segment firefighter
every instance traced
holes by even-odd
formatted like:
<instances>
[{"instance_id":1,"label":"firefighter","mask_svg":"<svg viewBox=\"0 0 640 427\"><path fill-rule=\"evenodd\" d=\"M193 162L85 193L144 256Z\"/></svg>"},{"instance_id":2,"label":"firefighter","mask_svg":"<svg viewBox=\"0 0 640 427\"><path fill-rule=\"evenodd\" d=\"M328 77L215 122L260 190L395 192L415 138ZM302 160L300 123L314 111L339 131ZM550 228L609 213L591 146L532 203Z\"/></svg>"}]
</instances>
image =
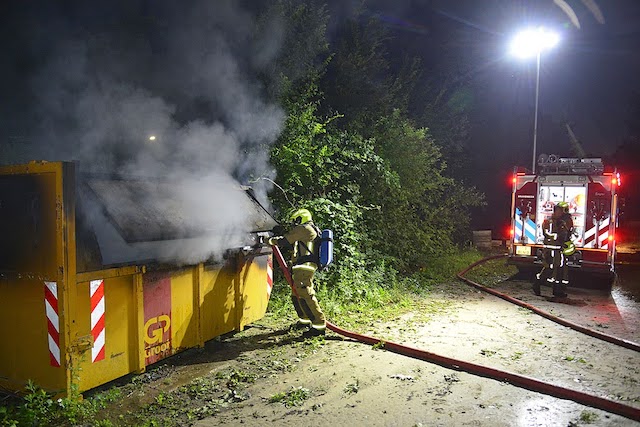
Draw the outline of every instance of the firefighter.
<instances>
[{"instance_id":1,"label":"firefighter","mask_svg":"<svg viewBox=\"0 0 640 427\"><path fill-rule=\"evenodd\" d=\"M314 240L318 234L318 228L313 224L311 213L306 209L298 209L291 215L292 229L281 236L275 236L269 239L268 244L288 247L293 246L293 253L291 261L292 278L294 283L291 296L294 307L299 318L296 327L301 328L310 328L302 334L306 337L325 335L326 329L326 321L325 316L318 303L313 284L313 279L317 266L313 256L314 248Z\"/></svg>"},{"instance_id":2,"label":"firefighter","mask_svg":"<svg viewBox=\"0 0 640 427\"><path fill-rule=\"evenodd\" d=\"M543 222L544 248L543 267L536 277L537 279L533 286L534 293L540 296L540 281L545 279L553 286L553 295L557 297L567 297L566 288L568 284L568 273L567 256L575 252L575 247L571 239L573 232L573 222L569 210L569 205L565 202L560 202L555 205L552 217Z\"/></svg>"},{"instance_id":3,"label":"firefighter","mask_svg":"<svg viewBox=\"0 0 640 427\"><path fill-rule=\"evenodd\" d=\"M569 206L567 202L559 202L554 209L554 215L558 217L555 219L558 236L556 244L561 247L556 252L554 256L554 266L553 270L554 288L554 296L567 297L566 289L569 282L568 277L568 273L567 256L572 254L576 249L571 240L573 233L573 221L569 211Z\"/></svg>"},{"instance_id":4,"label":"firefighter","mask_svg":"<svg viewBox=\"0 0 640 427\"><path fill-rule=\"evenodd\" d=\"M541 282L545 281L552 275L553 261L553 251L552 247L555 243L555 235L552 231L552 223L551 219L545 219L542 224L543 238L543 251L542 262L543 266L540 272L536 276L536 281L534 281L533 288L534 294L540 296L541 294Z\"/></svg>"}]
</instances>

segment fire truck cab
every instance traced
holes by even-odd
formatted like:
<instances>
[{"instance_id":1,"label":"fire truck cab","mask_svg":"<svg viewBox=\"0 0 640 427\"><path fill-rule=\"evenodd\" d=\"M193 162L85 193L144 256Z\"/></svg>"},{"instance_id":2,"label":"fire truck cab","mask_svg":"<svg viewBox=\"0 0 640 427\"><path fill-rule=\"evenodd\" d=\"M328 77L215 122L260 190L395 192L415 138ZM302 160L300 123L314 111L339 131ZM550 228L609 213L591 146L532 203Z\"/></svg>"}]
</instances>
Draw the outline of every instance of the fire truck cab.
<instances>
[{"instance_id":1,"label":"fire truck cab","mask_svg":"<svg viewBox=\"0 0 640 427\"><path fill-rule=\"evenodd\" d=\"M538 171L534 175L514 168L511 210L511 219L509 261L521 271L540 270L543 258L543 240L542 225L544 220L551 217L555 205L563 201L568 203L574 226L572 240L576 247L575 253L567 258L573 282L577 271L585 272L597 279L605 279L606 286L610 287L615 277L616 231L618 223L618 188L620 184L620 176L616 169L607 169L600 158L565 158L554 155L541 155L538 160Z\"/></svg>"}]
</instances>

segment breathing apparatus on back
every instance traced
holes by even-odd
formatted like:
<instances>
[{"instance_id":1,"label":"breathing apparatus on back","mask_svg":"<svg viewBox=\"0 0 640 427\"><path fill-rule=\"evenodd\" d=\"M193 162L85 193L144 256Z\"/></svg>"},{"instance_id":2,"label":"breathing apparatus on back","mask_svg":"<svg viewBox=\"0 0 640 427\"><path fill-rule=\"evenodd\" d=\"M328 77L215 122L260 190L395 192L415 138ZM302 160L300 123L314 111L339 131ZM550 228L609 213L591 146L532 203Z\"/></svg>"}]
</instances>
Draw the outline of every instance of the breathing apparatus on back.
<instances>
[{"instance_id":1,"label":"breathing apparatus on back","mask_svg":"<svg viewBox=\"0 0 640 427\"><path fill-rule=\"evenodd\" d=\"M311 212L303 208L293 212L290 217L290 222L293 227L308 224L316 231L316 236L309 248L305 243L299 242L306 250L309 255L306 255L298 258L297 263L311 262L315 264L319 270L324 270L333 262L333 231L328 229L321 230L314 224Z\"/></svg>"}]
</instances>

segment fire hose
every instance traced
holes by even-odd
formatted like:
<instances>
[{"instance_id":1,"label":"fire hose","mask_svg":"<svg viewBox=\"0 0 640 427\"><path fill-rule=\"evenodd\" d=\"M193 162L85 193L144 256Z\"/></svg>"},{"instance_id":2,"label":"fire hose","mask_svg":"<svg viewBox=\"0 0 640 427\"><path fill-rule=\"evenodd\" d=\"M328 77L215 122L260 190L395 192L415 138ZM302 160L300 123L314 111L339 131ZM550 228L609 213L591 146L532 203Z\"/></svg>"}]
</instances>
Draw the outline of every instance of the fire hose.
<instances>
[{"instance_id":1,"label":"fire hose","mask_svg":"<svg viewBox=\"0 0 640 427\"><path fill-rule=\"evenodd\" d=\"M472 264L462 271L457 274L457 277L469 285L483 291L529 310L547 319L582 333L635 351L640 352L640 344L613 336L591 329L582 326L572 322L553 315L532 305L490 288L484 286L464 277L467 272L479 265L491 260L506 257L506 255L496 255L478 261Z\"/></svg>"},{"instance_id":2,"label":"fire hose","mask_svg":"<svg viewBox=\"0 0 640 427\"><path fill-rule=\"evenodd\" d=\"M443 356L423 350L397 343L372 337L343 329L327 321L327 327L332 331L340 335L371 345L381 346L385 349L394 353L436 364L446 368L465 372L486 378L508 383L517 387L571 401L622 416L640 422L640 409L597 396L551 384L532 378L472 363ZM281 252L277 246L273 246L273 252L282 271L293 292L297 295L291 274ZM468 284L470 280L461 277L472 268L484 262L504 256L503 255L486 258L473 264L457 275ZM476 284L474 286L486 289L480 285Z\"/></svg>"}]
</instances>

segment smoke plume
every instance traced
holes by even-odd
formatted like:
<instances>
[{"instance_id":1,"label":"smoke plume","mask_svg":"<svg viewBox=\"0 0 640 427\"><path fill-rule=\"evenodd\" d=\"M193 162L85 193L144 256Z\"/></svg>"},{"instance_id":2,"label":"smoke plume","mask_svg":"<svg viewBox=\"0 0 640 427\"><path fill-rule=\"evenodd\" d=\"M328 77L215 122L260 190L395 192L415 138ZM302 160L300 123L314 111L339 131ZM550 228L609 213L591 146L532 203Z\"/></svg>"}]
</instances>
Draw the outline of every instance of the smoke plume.
<instances>
[{"instance_id":1,"label":"smoke plume","mask_svg":"<svg viewBox=\"0 0 640 427\"><path fill-rule=\"evenodd\" d=\"M33 40L32 50L42 56L30 82L35 104L32 145L25 160L78 160L82 172L103 173L116 178L144 177L151 180L159 178L172 184L176 194L144 194L149 198L161 198L180 204L190 226L211 232L196 239L183 239L162 245L161 253L150 255L189 263L220 256L225 249L240 245L251 226L246 210L246 199L236 183L252 183L257 197L264 205L269 182L259 177L274 178L268 162L269 148L281 131L285 116L279 106L267 98L263 80L279 50L281 33L276 24L256 26L256 12L241 8L234 0L176 2L168 1L109 3L110 9L80 1L71 7L51 11L38 35L48 33L51 41ZM91 214L101 246L116 244L103 228L111 227L98 208L87 206L85 212ZM149 253L150 242L126 250ZM123 252L125 243L119 242L115 251ZM139 200L141 204L159 202L154 200Z\"/></svg>"}]
</instances>

